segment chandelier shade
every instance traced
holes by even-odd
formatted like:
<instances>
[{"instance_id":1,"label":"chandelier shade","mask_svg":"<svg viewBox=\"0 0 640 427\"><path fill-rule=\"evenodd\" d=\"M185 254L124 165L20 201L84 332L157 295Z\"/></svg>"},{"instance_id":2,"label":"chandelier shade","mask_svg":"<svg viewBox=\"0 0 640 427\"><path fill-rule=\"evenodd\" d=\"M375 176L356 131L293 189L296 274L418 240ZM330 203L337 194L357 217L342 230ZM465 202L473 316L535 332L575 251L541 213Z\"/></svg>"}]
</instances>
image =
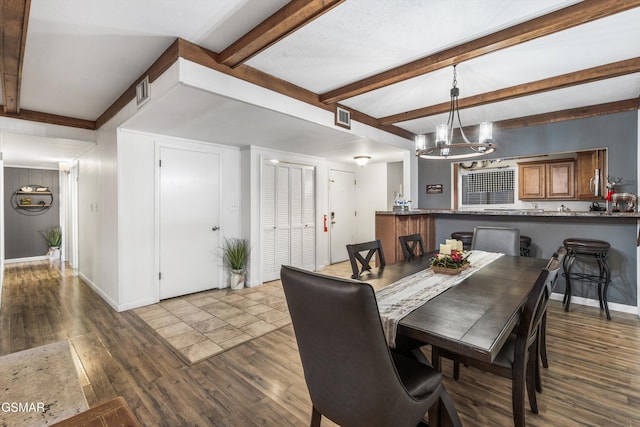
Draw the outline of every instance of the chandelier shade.
<instances>
[{"instance_id":1,"label":"chandelier shade","mask_svg":"<svg viewBox=\"0 0 640 427\"><path fill-rule=\"evenodd\" d=\"M417 134L414 139L416 156L427 159L456 159L476 157L488 154L495 151L497 147L493 144L492 123L488 122L481 123L479 127L478 138L478 142L473 142L468 139L464 132L460 117L458 104L459 92L457 85L457 76L456 67L454 64L453 75L453 83L450 92L450 107L447 122L437 126L434 135L435 140L433 144L429 144L426 134ZM457 120L459 130L462 141L458 142L453 142L454 125Z\"/></svg>"}]
</instances>

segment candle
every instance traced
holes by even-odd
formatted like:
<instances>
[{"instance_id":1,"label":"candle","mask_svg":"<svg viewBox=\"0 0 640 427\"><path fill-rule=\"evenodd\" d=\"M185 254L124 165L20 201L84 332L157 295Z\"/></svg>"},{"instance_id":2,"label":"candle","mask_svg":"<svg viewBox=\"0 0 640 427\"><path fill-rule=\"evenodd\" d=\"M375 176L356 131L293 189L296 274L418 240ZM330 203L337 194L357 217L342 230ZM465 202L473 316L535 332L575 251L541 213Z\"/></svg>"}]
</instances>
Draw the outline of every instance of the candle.
<instances>
[{"instance_id":1,"label":"candle","mask_svg":"<svg viewBox=\"0 0 640 427\"><path fill-rule=\"evenodd\" d=\"M457 250L462 251L463 251L463 242L461 240L457 240L456 242L456 246Z\"/></svg>"},{"instance_id":2,"label":"candle","mask_svg":"<svg viewBox=\"0 0 640 427\"><path fill-rule=\"evenodd\" d=\"M445 244L440 244L440 254L445 255L450 255L451 253L451 245Z\"/></svg>"},{"instance_id":3,"label":"candle","mask_svg":"<svg viewBox=\"0 0 640 427\"><path fill-rule=\"evenodd\" d=\"M446 240L445 244L451 246L452 251L457 249L457 240L453 239L446 239Z\"/></svg>"}]
</instances>

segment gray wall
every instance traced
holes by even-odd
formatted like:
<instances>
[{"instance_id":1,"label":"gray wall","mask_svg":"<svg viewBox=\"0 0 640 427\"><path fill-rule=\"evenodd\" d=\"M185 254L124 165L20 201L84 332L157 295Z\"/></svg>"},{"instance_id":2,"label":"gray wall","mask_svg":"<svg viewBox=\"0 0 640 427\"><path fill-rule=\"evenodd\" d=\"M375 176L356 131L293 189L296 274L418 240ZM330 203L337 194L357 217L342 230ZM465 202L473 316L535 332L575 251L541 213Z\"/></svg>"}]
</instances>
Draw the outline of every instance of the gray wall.
<instances>
[{"instance_id":1,"label":"gray wall","mask_svg":"<svg viewBox=\"0 0 640 427\"><path fill-rule=\"evenodd\" d=\"M22 258L47 255L48 247L40 231L52 226L60 226L59 209L59 172L54 170L48 170L4 167L4 190L5 198L4 202L5 216L5 259ZM12 203L12 195L22 187L29 185L50 187L54 195L52 208L35 215L24 215L19 212L28 213L27 209L18 211Z\"/></svg>"},{"instance_id":2,"label":"gray wall","mask_svg":"<svg viewBox=\"0 0 640 427\"><path fill-rule=\"evenodd\" d=\"M436 242L443 242L453 231L472 231L475 225L513 226L520 229L522 234L531 236L534 244L534 256L548 258L560 246L565 238L572 237L592 238L608 241L611 245L612 282L608 294L609 301L633 306L637 306L636 259L637 232L635 220L590 219L572 218L508 217L438 215L436 222ZM623 184L615 189L619 191L638 193L637 176L637 144L638 138L637 111L626 112L558 123L494 132L499 149L495 154L486 158L495 158L580 150L608 147L608 174L623 178ZM419 181L420 187L419 208L450 208L451 186L449 179L451 172L451 161L419 159ZM597 294L593 285L577 283L574 295L597 300ZM425 184L444 183L444 194L425 195ZM564 292L564 280L558 282L557 292Z\"/></svg>"},{"instance_id":3,"label":"gray wall","mask_svg":"<svg viewBox=\"0 0 640 427\"><path fill-rule=\"evenodd\" d=\"M494 131L494 138L498 148L496 152L483 158L500 158L560 152L585 150L595 148L608 148L608 175L623 177L623 184L616 188L616 192L628 192L637 193L637 171L638 111L630 111L621 113L523 128ZM419 159L419 208L449 208L452 189L450 179L452 161ZM427 195L425 189L426 184L440 184L444 184L444 193Z\"/></svg>"}]
</instances>

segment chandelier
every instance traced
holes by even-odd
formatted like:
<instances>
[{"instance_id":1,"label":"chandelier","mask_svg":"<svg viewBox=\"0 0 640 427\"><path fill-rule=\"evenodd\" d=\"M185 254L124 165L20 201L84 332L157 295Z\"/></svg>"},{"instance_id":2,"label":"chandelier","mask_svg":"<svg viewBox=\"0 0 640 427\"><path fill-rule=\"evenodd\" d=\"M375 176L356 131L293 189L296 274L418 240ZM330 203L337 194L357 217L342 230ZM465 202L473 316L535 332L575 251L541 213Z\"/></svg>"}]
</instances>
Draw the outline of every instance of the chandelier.
<instances>
[{"instance_id":1,"label":"chandelier","mask_svg":"<svg viewBox=\"0 0 640 427\"><path fill-rule=\"evenodd\" d=\"M465 135L460 118L458 103L459 93L459 89L457 86L457 78L456 67L454 64L453 71L453 80L452 87L450 91L450 105L447 123L438 125L435 132L435 144L427 144L427 136L424 134L415 135L415 140L416 156L426 159L457 159L475 157L485 155L494 152L496 148L492 140L492 123L488 122L481 123L479 129L479 137L478 142L471 142ZM456 118L463 142L453 142L453 128Z\"/></svg>"}]
</instances>

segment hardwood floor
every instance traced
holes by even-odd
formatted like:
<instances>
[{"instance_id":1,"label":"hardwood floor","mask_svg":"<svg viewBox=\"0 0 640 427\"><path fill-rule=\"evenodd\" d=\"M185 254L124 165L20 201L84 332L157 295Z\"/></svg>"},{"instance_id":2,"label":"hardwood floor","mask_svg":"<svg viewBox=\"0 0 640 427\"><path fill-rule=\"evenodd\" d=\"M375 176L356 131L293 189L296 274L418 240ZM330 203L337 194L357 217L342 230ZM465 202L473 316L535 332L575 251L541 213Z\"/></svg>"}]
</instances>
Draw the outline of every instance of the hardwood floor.
<instances>
[{"instance_id":1,"label":"hardwood floor","mask_svg":"<svg viewBox=\"0 0 640 427\"><path fill-rule=\"evenodd\" d=\"M88 403L92 407L118 396L123 396L141 423L147 426L308 426L310 403L291 326L287 326L189 367L176 356L131 312L116 313L70 270L45 262L6 265L0 322L0 354L6 354L66 339L70 339ZM597 309L573 305L570 313L563 312L558 301L552 301L549 311L547 343L550 367L542 371L544 392L538 395L539 414L526 413L527 426L640 426L640 321L637 316L613 312L613 321L607 321ZM511 426L510 381L469 368L462 368L459 382L451 379L451 363L444 361L445 382L465 426ZM349 276L349 270L344 264L330 267L335 275ZM323 426L334 425L323 419Z\"/></svg>"}]
</instances>

